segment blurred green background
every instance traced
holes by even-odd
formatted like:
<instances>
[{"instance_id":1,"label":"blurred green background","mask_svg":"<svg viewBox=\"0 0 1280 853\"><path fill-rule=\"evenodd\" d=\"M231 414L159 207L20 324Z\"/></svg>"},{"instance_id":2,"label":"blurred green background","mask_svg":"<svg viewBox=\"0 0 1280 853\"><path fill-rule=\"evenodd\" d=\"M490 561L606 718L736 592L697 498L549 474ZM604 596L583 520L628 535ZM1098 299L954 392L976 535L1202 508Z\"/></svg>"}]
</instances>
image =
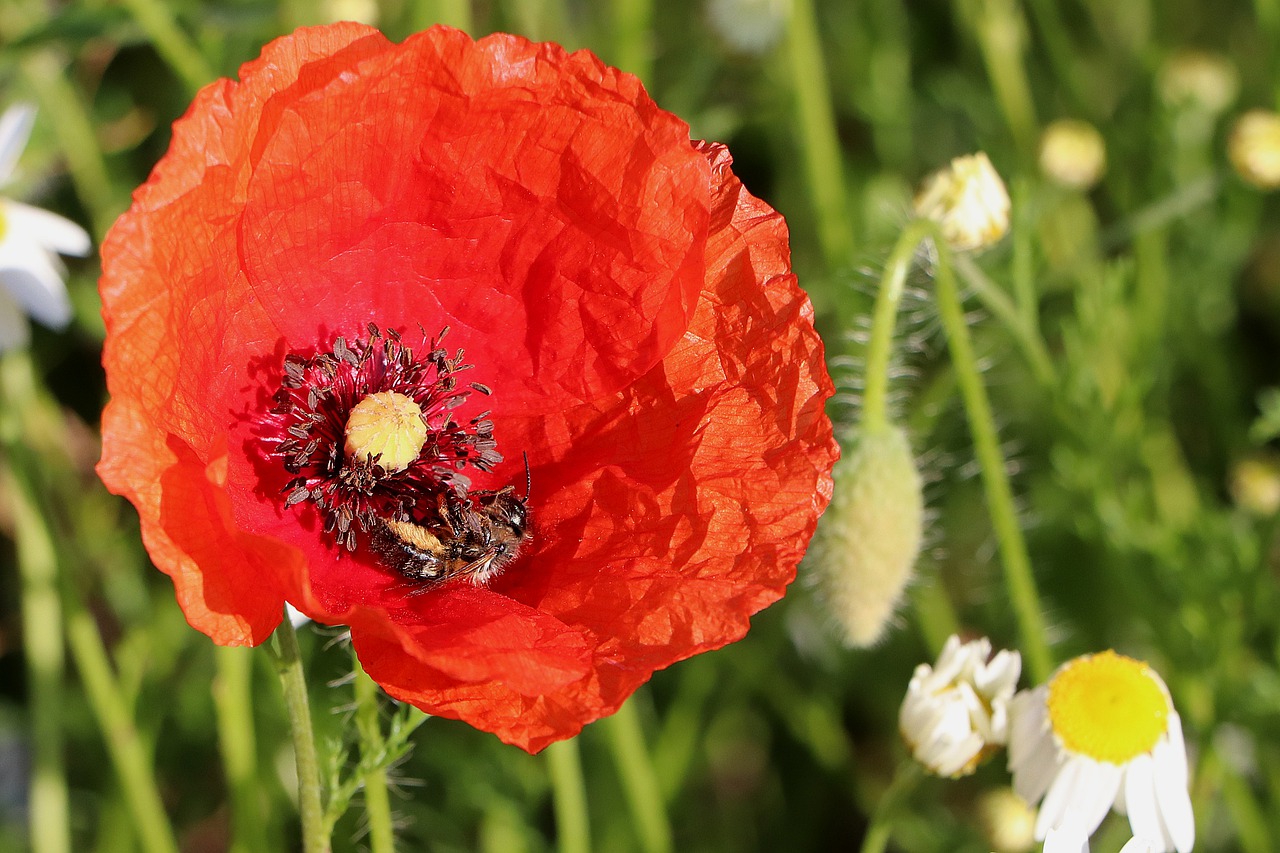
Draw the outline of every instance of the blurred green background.
<instances>
[{"instance_id":1,"label":"blurred green background","mask_svg":"<svg viewBox=\"0 0 1280 853\"><path fill-rule=\"evenodd\" d=\"M910 215L913 187L957 154L986 150L1014 197L1011 235L969 265L971 325L1000 428L1056 659L1110 647L1149 660L1169 684L1191 747L1199 851L1280 850L1280 643L1277 438L1280 426L1280 204L1232 173L1225 148L1234 117L1280 99L1280 0L955 0L488 0L259 0L48 3L0 0L0 105L32 101L40 115L17 182L4 193L70 216L100 239L168 145L170 125L200 86L255 57L263 43L302 24L360 17L396 39L441 20L479 35L501 29L584 49L641 76L657 103L690 122L692 136L727 142L743 182L788 217L796 270L814 302L841 392L831 412L845 429L856 421L866 320L887 254ZM804 575L785 601L758 616L747 640L662 671L634 698L677 851L857 850L873 822L896 851L992 851L981 815L1008 779L1002 756L962 781L911 778L895 717L913 667L931 658L952 627L1018 647L953 371L923 273L917 273L895 349L894 414L908 428L927 483L927 547L895 626L875 649L846 650ZM128 809L100 721L132 720L183 851L298 849L291 760L278 684L264 654L216 649L182 620L168 581L146 562L132 508L105 493L92 472L103 396L95 258L68 260L75 319L66 331L35 330L30 357L5 360L0 496L0 850L22 850L32 742L18 555L47 559L66 621L67 671L57 678L74 851L147 850ZM559 848L547 756L530 757L460 723L432 718L413 735L418 747L393 770L402 849L512 851ZM657 851L665 844L636 825L607 724L594 724L578 739L595 849ZM1103 133L1109 168L1093 190L1064 189L1042 175L1036 158L1042 127L1058 117L1088 120ZM301 630L319 733L341 765L351 654L333 630ZM229 791L215 698L251 711L257 739L241 755L260 782L253 791ZM86 676L95 650L105 649L116 675L111 709ZM337 825L335 850L362 849L359 806ZM1123 819L1109 818L1092 849L1114 852L1129 834ZM231 802L254 811L253 838L233 836ZM34 485L38 506L14 498L14 482ZM251 698L228 692L240 666ZM1210 75L1185 77L1191 50ZM1040 341L1049 364L1039 363L1026 340Z\"/></svg>"}]
</instances>

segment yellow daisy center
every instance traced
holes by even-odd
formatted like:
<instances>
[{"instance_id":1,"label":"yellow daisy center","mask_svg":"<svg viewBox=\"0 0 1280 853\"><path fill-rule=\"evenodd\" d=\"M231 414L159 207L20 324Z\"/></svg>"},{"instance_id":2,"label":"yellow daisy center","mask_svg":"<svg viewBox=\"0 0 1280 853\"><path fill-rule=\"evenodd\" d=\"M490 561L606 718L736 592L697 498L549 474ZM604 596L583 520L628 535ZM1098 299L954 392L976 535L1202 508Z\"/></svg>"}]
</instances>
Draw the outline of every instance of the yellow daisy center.
<instances>
[{"instance_id":1,"label":"yellow daisy center","mask_svg":"<svg viewBox=\"0 0 1280 853\"><path fill-rule=\"evenodd\" d=\"M386 472L392 473L404 470L419 456L429 431L418 404L408 396L395 392L387 391L368 395L353 407L349 415L345 431L345 450L349 456L365 461L376 460Z\"/></svg>"},{"instance_id":2,"label":"yellow daisy center","mask_svg":"<svg viewBox=\"0 0 1280 853\"><path fill-rule=\"evenodd\" d=\"M1052 730L1066 749L1100 761L1120 765L1152 750L1167 728L1170 705L1161 682L1145 663L1109 651L1082 657L1065 665L1050 681L1047 704Z\"/></svg>"}]
</instances>

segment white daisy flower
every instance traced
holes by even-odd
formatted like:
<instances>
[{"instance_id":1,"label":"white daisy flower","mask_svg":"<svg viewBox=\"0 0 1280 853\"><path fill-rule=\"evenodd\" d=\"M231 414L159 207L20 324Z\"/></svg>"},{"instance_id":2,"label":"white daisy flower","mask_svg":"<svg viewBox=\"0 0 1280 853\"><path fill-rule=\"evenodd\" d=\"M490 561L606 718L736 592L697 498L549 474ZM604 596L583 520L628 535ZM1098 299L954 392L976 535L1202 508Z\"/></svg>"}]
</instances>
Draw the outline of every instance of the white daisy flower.
<instances>
[{"instance_id":1,"label":"white daisy flower","mask_svg":"<svg viewBox=\"0 0 1280 853\"><path fill-rule=\"evenodd\" d=\"M1173 706L1166 685L1147 664L1109 651L1074 659L1058 669L1047 684L1019 693L1011 703L1011 728L1009 736L1009 766L1015 791L1029 803L1040 805L1035 837L1045 839L1050 829L1065 826L1070 814L1087 835L1095 831L1111 807L1128 816L1135 836L1150 839L1158 853L1189 853L1194 843L1194 820L1188 790L1188 767L1180 719Z\"/></svg>"},{"instance_id":2,"label":"white daisy flower","mask_svg":"<svg viewBox=\"0 0 1280 853\"><path fill-rule=\"evenodd\" d=\"M1078 822L1074 823L1069 822L1065 827L1048 830L1044 843L1043 853L1090 853L1087 834ZM1147 839L1133 836L1121 849L1120 853L1157 853L1159 846Z\"/></svg>"},{"instance_id":3,"label":"white daisy flower","mask_svg":"<svg viewBox=\"0 0 1280 853\"><path fill-rule=\"evenodd\" d=\"M919 218L931 219L939 223L943 237L954 251L967 252L987 248L1000 240L1009 228L1011 203L1006 187L984 152L953 159L948 167L930 176L914 200L915 213Z\"/></svg>"},{"instance_id":4,"label":"white daisy flower","mask_svg":"<svg viewBox=\"0 0 1280 853\"><path fill-rule=\"evenodd\" d=\"M51 328L63 328L71 318L71 306L63 281L65 270L57 254L86 256L92 247L89 235L78 225L58 215L0 196L0 350L23 345L28 340L29 331L24 314ZM29 105L21 104L8 109L0 119L0 189L10 183L18 160L34 125L35 109Z\"/></svg>"},{"instance_id":5,"label":"white daisy flower","mask_svg":"<svg viewBox=\"0 0 1280 853\"><path fill-rule=\"evenodd\" d=\"M982 760L1007 741L1009 726L1008 705L1013 696L1021 667L1020 654L1002 650L992 658L990 641L985 638L963 643L954 634L947 641L936 665L921 664L915 670L901 708L899 719L900 730L915 759L937 776L956 777L970 774Z\"/></svg>"}]
</instances>

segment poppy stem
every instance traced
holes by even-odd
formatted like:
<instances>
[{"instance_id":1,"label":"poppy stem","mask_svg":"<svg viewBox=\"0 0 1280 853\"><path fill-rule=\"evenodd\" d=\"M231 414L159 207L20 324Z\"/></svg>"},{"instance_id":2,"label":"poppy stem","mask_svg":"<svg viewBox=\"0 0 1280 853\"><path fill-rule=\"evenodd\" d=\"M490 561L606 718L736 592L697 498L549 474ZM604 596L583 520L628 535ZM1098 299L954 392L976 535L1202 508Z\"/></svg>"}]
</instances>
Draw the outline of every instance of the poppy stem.
<instances>
[{"instance_id":1,"label":"poppy stem","mask_svg":"<svg viewBox=\"0 0 1280 853\"><path fill-rule=\"evenodd\" d=\"M353 651L352 657L354 669L355 720L360 739L361 763L370 766L363 774L364 801L369 827L369 843L371 853L395 853L394 827L387 782L387 769L380 759L386 754L387 746L382 730L379 714L380 687L367 675Z\"/></svg>"},{"instance_id":2,"label":"poppy stem","mask_svg":"<svg viewBox=\"0 0 1280 853\"><path fill-rule=\"evenodd\" d=\"M905 287L905 280L915 261L918 246L923 239L932 232L932 223L922 220L911 222L900 236L888 260L878 289L867 348L864 375L865 386L861 416L861 426L865 432L881 432L889 425L887 405L889 371L898 310Z\"/></svg>"},{"instance_id":3,"label":"poppy stem","mask_svg":"<svg viewBox=\"0 0 1280 853\"><path fill-rule=\"evenodd\" d=\"M621 706L614 715L602 721L633 819L638 829L642 850L646 853L669 853L673 849L672 832L654 766L646 746L642 727L634 696Z\"/></svg>"},{"instance_id":4,"label":"poppy stem","mask_svg":"<svg viewBox=\"0 0 1280 853\"><path fill-rule=\"evenodd\" d=\"M557 848L560 853L590 853L591 847L589 821L584 780L577 737L551 744L546 751L553 792L553 801L557 832Z\"/></svg>"},{"instance_id":5,"label":"poppy stem","mask_svg":"<svg viewBox=\"0 0 1280 853\"><path fill-rule=\"evenodd\" d=\"M1043 615L1025 541L1018 520L1005 461L1000 449L997 430L970 337L952 268L950 251L941 235L935 234L937 261L935 276L935 295L981 472L986 500L997 540L1007 589L1019 628L1024 659L1035 684L1046 681L1052 670L1052 656L1046 640Z\"/></svg>"},{"instance_id":6,"label":"poppy stem","mask_svg":"<svg viewBox=\"0 0 1280 853\"><path fill-rule=\"evenodd\" d=\"M231 802L234 849L243 853L265 853L271 848L264 835L264 827L259 799L260 793L256 770L257 766L252 692L253 656L248 649L218 646L214 650L217 673L212 692L215 708L220 750Z\"/></svg>"},{"instance_id":7,"label":"poppy stem","mask_svg":"<svg viewBox=\"0 0 1280 853\"><path fill-rule=\"evenodd\" d=\"M322 804L320 775L305 677L296 632L286 612L274 635L274 643L268 644L280 678L295 752L297 770L299 807L302 829L303 850L307 853L330 853L331 841L326 831Z\"/></svg>"},{"instance_id":8,"label":"poppy stem","mask_svg":"<svg viewBox=\"0 0 1280 853\"><path fill-rule=\"evenodd\" d=\"M853 250L853 240L839 143L827 74L812 0L794 0L787 41L789 60L799 131L796 136L800 141L810 196L813 202L819 240L827 267L834 268L848 263Z\"/></svg>"}]
</instances>

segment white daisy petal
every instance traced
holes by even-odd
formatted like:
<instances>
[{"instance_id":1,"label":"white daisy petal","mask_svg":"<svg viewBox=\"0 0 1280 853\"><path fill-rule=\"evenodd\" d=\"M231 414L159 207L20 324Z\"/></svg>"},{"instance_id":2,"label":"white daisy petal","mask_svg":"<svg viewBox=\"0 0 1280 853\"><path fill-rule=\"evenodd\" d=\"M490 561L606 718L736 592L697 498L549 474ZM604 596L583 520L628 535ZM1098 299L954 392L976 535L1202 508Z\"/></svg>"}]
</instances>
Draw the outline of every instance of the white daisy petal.
<instances>
[{"instance_id":1,"label":"white daisy petal","mask_svg":"<svg viewBox=\"0 0 1280 853\"><path fill-rule=\"evenodd\" d=\"M1075 803L1078 813L1077 818L1087 834L1092 834L1098 827L1112 806L1123 777L1121 768L1112 764L1084 759L1080 787Z\"/></svg>"},{"instance_id":2,"label":"white daisy petal","mask_svg":"<svg viewBox=\"0 0 1280 853\"><path fill-rule=\"evenodd\" d=\"M1143 755L1133 760L1126 769L1124 789L1124 796L1130 824L1134 836L1140 836L1160 840L1162 849L1172 848L1172 840L1165 830L1156 802L1153 772L1153 762L1151 756Z\"/></svg>"},{"instance_id":3,"label":"white daisy petal","mask_svg":"<svg viewBox=\"0 0 1280 853\"><path fill-rule=\"evenodd\" d=\"M12 175L18 160L27 143L34 124L36 112L34 106L27 104L17 104L8 108L0 119L0 185L6 183Z\"/></svg>"},{"instance_id":4,"label":"white daisy petal","mask_svg":"<svg viewBox=\"0 0 1280 853\"><path fill-rule=\"evenodd\" d=\"M61 328L70 321L71 307L56 259L46 250L33 244L19 245L17 241L5 239L0 245L0 284L31 317L51 328Z\"/></svg>"},{"instance_id":5,"label":"white daisy petal","mask_svg":"<svg viewBox=\"0 0 1280 853\"><path fill-rule=\"evenodd\" d=\"M1149 839L1136 836L1128 841L1121 849L1120 853L1160 853L1162 847Z\"/></svg>"},{"instance_id":6,"label":"white daisy petal","mask_svg":"<svg viewBox=\"0 0 1280 853\"><path fill-rule=\"evenodd\" d=\"M1063 825L1070 810L1074 808L1086 785L1086 761L1079 757L1073 757L1059 770L1042 802L1037 819L1035 837L1042 841L1050 828Z\"/></svg>"},{"instance_id":7,"label":"white daisy petal","mask_svg":"<svg viewBox=\"0 0 1280 853\"><path fill-rule=\"evenodd\" d=\"M1185 767L1185 750L1176 748L1167 742L1157 745L1153 758L1155 802L1175 848L1179 853L1189 853L1193 846L1195 837L1194 816L1187 787Z\"/></svg>"},{"instance_id":8,"label":"white daisy petal","mask_svg":"<svg viewBox=\"0 0 1280 853\"><path fill-rule=\"evenodd\" d=\"M17 202L5 201L3 214L8 227L50 250L64 255L87 256L92 249L92 241L89 234L77 224L57 214Z\"/></svg>"},{"instance_id":9,"label":"white daisy petal","mask_svg":"<svg viewBox=\"0 0 1280 853\"><path fill-rule=\"evenodd\" d=\"M1044 839L1043 853L1089 853L1088 836L1078 825L1068 822L1065 826L1058 828L1050 828Z\"/></svg>"},{"instance_id":10,"label":"white daisy petal","mask_svg":"<svg viewBox=\"0 0 1280 853\"><path fill-rule=\"evenodd\" d=\"M26 345L29 340L30 331L23 312L20 307L4 289L0 286L0 351L16 348Z\"/></svg>"}]
</instances>

